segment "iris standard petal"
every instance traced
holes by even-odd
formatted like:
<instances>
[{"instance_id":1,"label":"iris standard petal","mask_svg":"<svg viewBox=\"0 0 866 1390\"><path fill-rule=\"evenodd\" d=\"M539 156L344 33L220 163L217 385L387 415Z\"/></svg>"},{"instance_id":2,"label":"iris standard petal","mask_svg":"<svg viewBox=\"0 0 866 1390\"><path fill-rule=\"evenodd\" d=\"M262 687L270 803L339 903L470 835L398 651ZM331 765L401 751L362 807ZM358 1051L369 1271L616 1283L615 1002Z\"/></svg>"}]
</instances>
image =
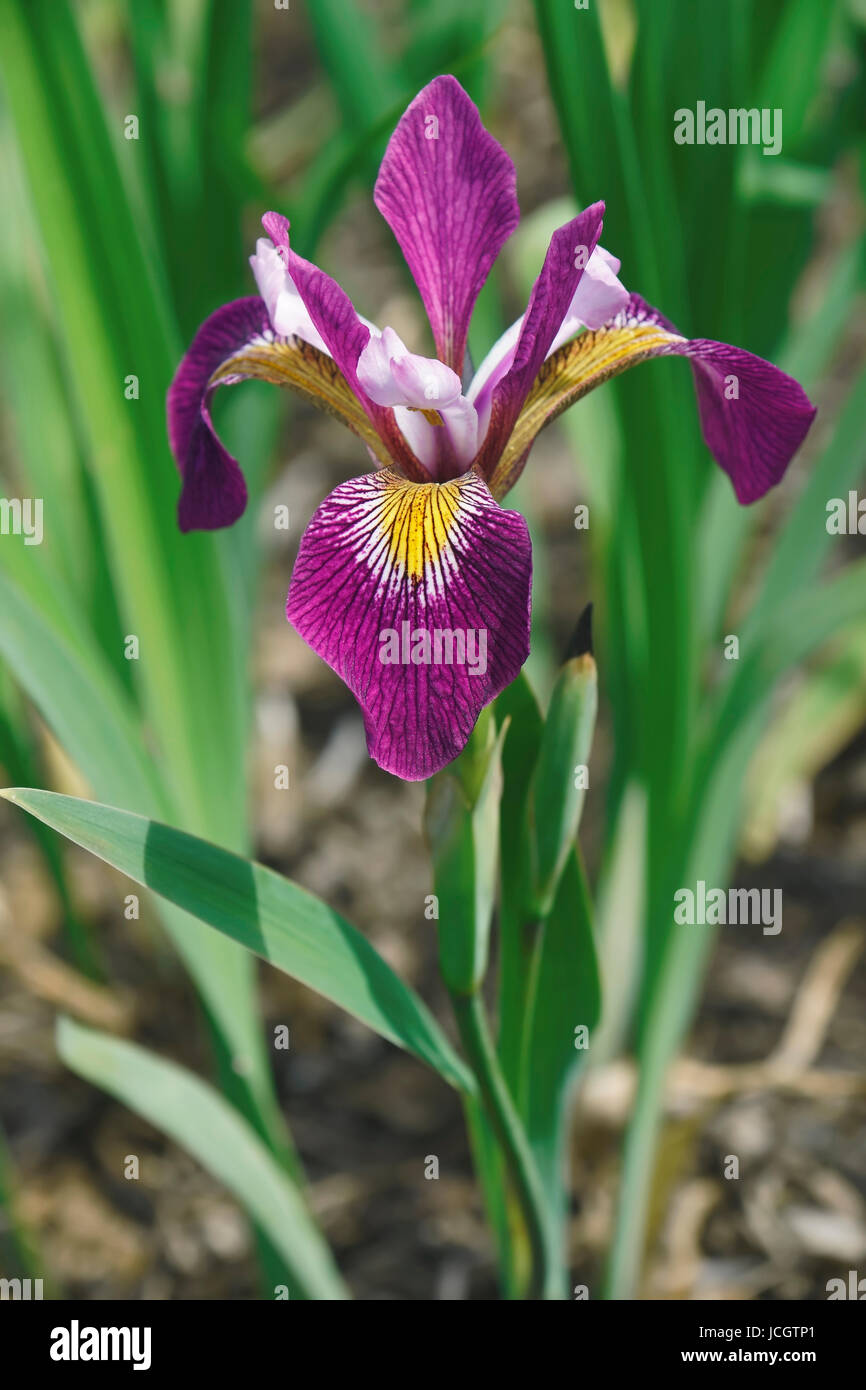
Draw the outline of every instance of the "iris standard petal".
<instances>
[{"instance_id":1,"label":"iris standard petal","mask_svg":"<svg viewBox=\"0 0 866 1390\"><path fill-rule=\"evenodd\" d=\"M284 260L273 244L267 238L258 238L256 245L256 253L249 259L258 290L267 307L271 325L282 337L297 336L323 351L327 351L326 345L313 324L305 305L286 268Z\"/></svg>"},{"instance_id":2,"label":"iris standard petal","mask_svg":"<svg viewBox=\"0 0 866 1390\"><path fill-rule=\"evenodd\" d=\"M407 108L388 144L375 187L375 203L393 231L416 282L430 321L438 358L461 375L471 312L480 290L501 247L519 222L514 165L506 152L483 126L477 108L453 76L440 76L423 89Z\"/></svg>"},{"instance_id":3,"label":"iris standard petal","mask_svg":"<svg viewBox=\"0 0 866 1390\"><path fill-rule=\"evenodd\" d=\"M390 462L389 454L359 401L350 389L333 358L298 338L282 338L273 331L265 302L256 296L237 300L220 308L202 324L180 364L167 396L168 438L183 481L178 510L180 530L214 529L231 525L245 510L247 489L239 466L217 437L210 416L210 401L217 387L255 378L291 388L312 403L334 415L360 436L382 464Z\"/></svg>"},{"instance_id":4,"label":"iris standard petal","mask_svg":"<svg viewBox=\"0 0 866 1390\"><path fill-rule=\"evenodd\" d=\"M626 307L630 297L629 292L617 277L621 262L598 244L591 255L565 316L548 350L549 355L583 328L596 330Z\"/></svg>"},{"instance_id":5,"label":"iris standard petal","mask_svg":"<svg viewBox=\"0 0 866 1390\"><path fill-rule=\"evenodd\" d=\"M620 261L598 244L591 255L561 324L547 352L547 356L585 327L596 329L606 322L628 303L629 293L617 278ZM475 405L479 420L479 438L483 439L489 423L493 392L512 364L525 315L513 323L500 337L482 360L467 390L467 398Z\"/></svg>"},{"instance_id":6,"label":"iris standard petal","mask_svg":"<svg viewBox=\"0 0 866 1390\"><path fill-rule=\"evenodd\" d=\"M798 383L775 366L744 350L710 340L684 338L669 321L637 295L632 295L626 308L597 332L586 332L559 349L542 365L512 434L489 480L494 497L503 497L518 478L532 443L542 427L593 388L641 361L667 354L689 357L694 371L703 436L711 453L731 479L739 502L746 504L756 500L780 480L811 425L816 410Z\"/></svg>"},{"instance_id":7,"label":"iris standard petal","mask_svg":"<svg viewBox=\"0 0 866 1390\"><path fill-rule=\"evenodd\" d=\"M320 506L303 535L288 594L287 616L303 638L341 676L362 706L370 753L382 768L410 781L428 777L452 760L464 748L481 709L515 678L529 653L531 553L527 524L518 513L499 508L476 471L444 484L414 484L389 469L340 484Z\"/></svg>"},{"instance_id":8,"label":"iris standard petal","mask_svg":"<svg viewBox=\"0 0 866 1390\"><path fill-rule=\"evenodd\" d=\"M391 461L396 462L409 477L422 481L429 478L428 472L414 454L399 428L391 410L370 399L358 376L359 360L371 337L371 326L358 315L349 297L339 284L318 267L293 252L288 242L288 221L278 214L268 213L263 218L263 224L271 236L316 330L387 448Z\"/></svg>"}]
</instances>

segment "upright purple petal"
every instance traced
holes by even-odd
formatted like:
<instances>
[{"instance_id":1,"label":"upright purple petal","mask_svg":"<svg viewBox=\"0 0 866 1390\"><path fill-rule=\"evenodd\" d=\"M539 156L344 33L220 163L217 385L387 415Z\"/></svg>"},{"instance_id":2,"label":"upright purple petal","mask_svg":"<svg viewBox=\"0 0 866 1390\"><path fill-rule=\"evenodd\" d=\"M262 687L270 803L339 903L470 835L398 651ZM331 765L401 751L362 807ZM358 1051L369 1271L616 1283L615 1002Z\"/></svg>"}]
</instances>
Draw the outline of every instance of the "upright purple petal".
<instances>
[{"instance_id":1,"label":"upright purple petal","mask_svg":"<svg viewBox=\"0 0 866 1390\"><path fill-rule=\"evenodd\" d=\"M301 635L345 681L362 707L371 755L382 768L410 781L429 777L463 749L482 708L516 677L529 652L531 553L527 524L519 514L499 508L476 471L442 484L414 484L389 469L339 485L320 506L303 535L288 594L287 616Z\"/></svg>"},{"instance_id":2,"label":"upright purple petal","mask_svg":"<svg viewBox=\"0 0 866 1390\"><path fill-rule=\"evenodd\" d=\"M375 202L397 239L416 282L428 314L439 358L461 375L469 322L476 299L502 246L519 222L514 165L506 152L483 126L477 108L453 76L440 76L423 89L409 105L389 142L375 187Z\"/></svg>"},{"instance_id":3,"label":"upright purple petal","mask_svg":"<svg viewBox=\"0 0 866 1390\"><path fill-rule=\"evenodd\" d=\"M562 324L548 350L548 354L567 341L583 328L598 329L626 307L630 298L629 292L618 278L621 261L598 244L590 258Z\"/></svg>"},{"instance_id":4,"label":"upright purple petal","mask_svg":"<svg viewBox=\"0 0 866 1390\"><path fill-rule=\"evenodd\" d=\"M339 284L318 267L287 248L287 267L316 329L354 392L362 398L366 399L357 377L358 360L370 337L370 329L359 317L349 297Z\"/></svg>"},{"instance_id":5,"label":"upright purple petal","mask_svg":"<svg viewBox=\"0 0 866 1390\"><path fill-rule=\"evenodd\" d=\"M213 428L209 407L213 389L208 387L213 371L243 347L272 332L266 306L258 296L239 299L220 308L201 325L172 382L167 399L167 416L170 445L183 480L178 512L180 530L214 529L231 525L240 517L246 507L247 489L238 462L224 449Z\"/></svg>"},{"instance_id":6,"label":"upright purple petal","mask_svg":"<svg viewBox=\"0 0 866 1390\"><path fill-rule=\"evenodd\" d=\"M286 268L285 259L268 238L258 238L255 253L249 259L258 290L267 307L270 320L274 330L282 336L297 336L316 347L321 351L327 351L326 345L313 324L305 305Z\"/></svg>"},{"instance_id":7,"label":"upright purple petal","mask_svg":"<svg viewBox=\"0 0 866 1390\"><path fill-rule=\"evenodd\" d=\"M492 392L489 425L477 462L485 477L492 472L508 440L541 366L567 315L588 261L598 242L602 226L604 202L597 202L554 233L540 274L534 285L522 324L511 364Z\"/></svg>"},{"instance_id":8,"label":"upright purple petal","mask_svg":"<svg viewBox=\"0 0 866 1390\"><path fill-rule=\"evenodd\" d=\"M269 210L262 216L262 224L267 234L271 239L275 248L282 257L284 264L288 265L289 239L290 221L283 215Z\"/></svg>"}]
</instances>

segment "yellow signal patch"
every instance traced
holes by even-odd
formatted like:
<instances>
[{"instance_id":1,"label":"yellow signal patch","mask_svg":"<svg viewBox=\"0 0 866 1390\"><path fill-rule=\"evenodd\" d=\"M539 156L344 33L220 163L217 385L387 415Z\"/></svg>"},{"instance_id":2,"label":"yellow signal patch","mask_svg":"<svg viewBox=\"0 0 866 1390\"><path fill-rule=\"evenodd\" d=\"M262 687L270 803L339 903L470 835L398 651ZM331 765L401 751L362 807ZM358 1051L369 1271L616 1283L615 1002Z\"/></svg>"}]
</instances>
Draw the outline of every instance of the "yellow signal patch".
<instances>
[{"instance_id":1,"label":"yellow signal patch","mask_svg":"<svg viewBox=\"0 0 866 1390\"><path fill-rule=\"evenodd\" d=\"M426 564L437 565L452 533L458 525L460 494L464 478L441 483L415 483L392 474L388 479L381 505L380 529L389 539L389 559L392 565L399 565L412 579L422 579Z\"/></svg>"}]
</instances>

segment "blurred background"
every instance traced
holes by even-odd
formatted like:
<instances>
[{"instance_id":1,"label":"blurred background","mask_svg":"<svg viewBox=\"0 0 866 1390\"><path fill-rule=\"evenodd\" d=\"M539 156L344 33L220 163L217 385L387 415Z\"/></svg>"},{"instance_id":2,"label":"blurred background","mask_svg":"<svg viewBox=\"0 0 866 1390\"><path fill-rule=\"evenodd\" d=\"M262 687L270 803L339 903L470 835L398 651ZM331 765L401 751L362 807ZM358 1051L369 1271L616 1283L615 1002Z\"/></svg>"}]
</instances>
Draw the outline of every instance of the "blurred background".
<instances>
[{"instance_id":1,"label":"blurred background","mask_svg":"<svg viewBox=\"0 0 866 1390\"><path fill-rule=\"evenodd\" d=\"M361 312L425 351L423 311L370 193L384 144L406 103L437 72L454 72L516 162L523 223L483 293L472 327L473 360L521 312L552 230L594 198L607 199L604 245L623 259L621 276L691 336L718 337L771 358L799 378L820 408L817 423L779 490L745 513L702 447L686 365L659 361L597 391L541 437L512 500L531 522L536 566L531 680L543 699L582 607L594 601L602 702L581 840L597 894L606 1012L582 1081L572 1146L571 1278L598 1296L613 1247L612 1292L659 1298L823 1299L828 1279L866 1268L866 583L863 535L829 535L825 504L863 485L866 460L866 334L863 329L866 8L861 0L597 1L588 14L565 0L293 0L287 9L263 0L0 0L0 309L0 493L44 500L43 544L0 534L0 775L3 785L47 786L153 814L256 856L320 895L357 925L444 1018L432 924L423 915L431 877L421 832L423 788L399 783L370 763L355 701L284 621L285 592L301 532L324 494L365 466L362 448L334 422L255 382L219 396L216 422L251 483L252 506L232 533L181 538L174 527L177 479L164 439L164 390L199 321L225 300L254 291L247 264L266 208L288 214L295 248L339 278ZM312 1205L356 1298L494 1298L495 1273L456 1096L426 1070L272 968L232 970L216 988L148 897L130 906L128 881L0 802L0 1274L44 1277L47 1292L86 1298L247 1298L259 1295L255 1236L221 1185L150 1125L64 1068L54 1049L57 1010L130 1038L209 1076L279 1145L269 1085L226 1064L225 1033L290 1026L291 1049L268 1053L278 1103L307 1167ZM734 881L784 891L784 928L777 937L743 926L681 950L670 926L671 889ZM783 149L676 146L673 112L697 104L783 110ZM730 633L743 642L736 674L722 654ZM140 1155L141 1180L124 1179L126 1155ZM424 1181L426 1155L439 1156L440 1180ZM276 505L289 506L289 531L274 528ZM589 505L589 530L574 528L577 505Z\"/></svg>"}]
</instances>

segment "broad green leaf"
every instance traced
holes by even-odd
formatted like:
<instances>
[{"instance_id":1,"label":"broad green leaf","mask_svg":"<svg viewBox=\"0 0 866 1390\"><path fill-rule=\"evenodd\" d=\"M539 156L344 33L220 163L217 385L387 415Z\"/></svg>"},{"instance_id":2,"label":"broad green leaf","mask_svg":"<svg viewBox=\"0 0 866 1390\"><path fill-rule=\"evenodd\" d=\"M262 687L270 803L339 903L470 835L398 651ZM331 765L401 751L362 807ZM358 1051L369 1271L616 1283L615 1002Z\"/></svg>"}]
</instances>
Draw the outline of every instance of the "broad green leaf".
<instances>
[{"instance_id":1,"label":"broad green leaf","mask_svg":"<svg viewBox=\"0 0 866 1390\"><path fill-rule=\"evenodd\" d=\"M178 1143L231 1191L262 1229L285 1261L286 1283L307 1300L342 1300L349 1297L329 1251L295 1183L290 1179L248 1123L215 1089L189 1071L136 1045L79 1024L66 1016L58 1019L56 1039L59 1056L75 1073L112 1095Z\"/></svg>"},{"instance_id":2,"label":"broad green leaf","mask_svg":"<svg viewBox=\"0 0 866 1390\"><path fill-rule=\"evenodd\" d=\"M321 900L268 868L153 820L92 802L35 789L10 789L2 795L116 868L344 1008L388 1040L414 1053L457 1087L474 1090L472 1078L421 1000L391 969L363 936Z\"/></svg>"},{"instance_id":3,"label":"broad green leaf","mask_svg":"<svg viewBox=\"0 0 866 1390\"><path fill-rule=\"evenodd\" d=\"M54 625L53 620L21 594L0 571L0 650L19 682L98 797L129 802L140 812L162 815L173 814L171 798L158 779L153 764L143 755L141 734L130 699L98 650L81 631L74 639ZM254 980L251 960L229 942L204 930L200 922L166 901L160 905L162 919L220 1033L228 1056L228 1073L242 1092L247 1087L261 1111L264 1127L280 1150L286 1146L281 1124L277 1122L261 1031L250 1004Z\"/></svg>"}]
</instances>

